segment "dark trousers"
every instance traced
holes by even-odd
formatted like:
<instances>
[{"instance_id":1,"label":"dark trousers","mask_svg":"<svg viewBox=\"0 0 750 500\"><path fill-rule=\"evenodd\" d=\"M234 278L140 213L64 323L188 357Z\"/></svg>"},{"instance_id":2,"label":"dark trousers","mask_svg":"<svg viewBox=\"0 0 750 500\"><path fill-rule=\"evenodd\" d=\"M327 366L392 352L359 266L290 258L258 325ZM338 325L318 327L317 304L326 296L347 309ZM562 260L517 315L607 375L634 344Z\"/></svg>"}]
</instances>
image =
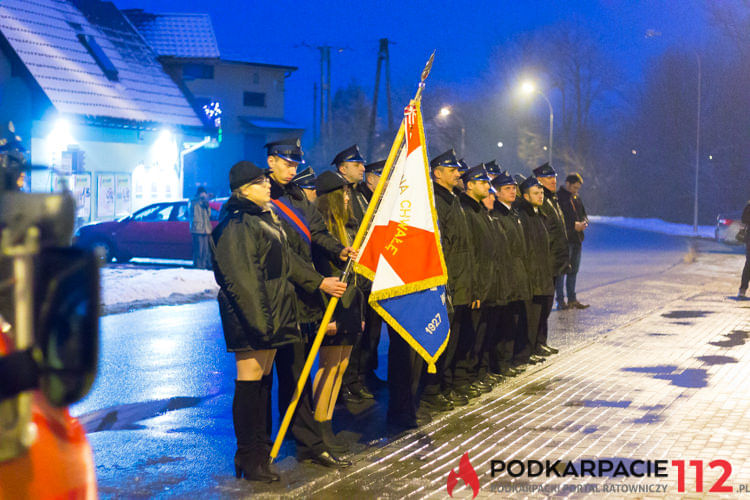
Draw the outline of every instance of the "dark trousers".
<instances>
[{"instance_id":1,"label":"dark trousers","mask_svg":"<svg viewBox=\"0 0 750 500\"><path fill-rule=\"evenodd\" d=\"M514 319L516 322L516 328L514 337L513 354L513 363L522 363L531 353L531 349L529 339L529 310L531 307L531 300L525 301L517 301L510 304L513 311Z\"/></svg>"},{"instance_id":2,"label":"dark trousers","mask_svg":"<svg viewBox=\"0 0 750 500\"><path fill-rule=\"evenodd\" d=\"M209 241L210 234L204 234L192 233L192 247L193 263L196 268L203 269L212 269L211 257L211 253Z\"/></svg>"},{"instance_id":3,"label":"dark trousers","mask_svg":"<svg viewBox=\"0 0 750 500\"><path fill-rule=\"evenodd\" d=\"M531 302L532 306L531 310L527 309L529 330L529 341L532 354L538 345L543 344L547 344L548 334L548 319L553 307L554 299L554 295L535 295Z\"/></svg>"},{"instance_id":4,"label":"dark trousers","mask_svg":"<svg viewBox=\"0 0 750 500\"><path fill-rule=\"evenodd\" d=\"M388 385L389 391L388 416L416 420L416 412L418 405L418 398L417 394L421 375L425 363L419 355L396 331L389 327L388 331L390 341L388 351Z\"/></svg>"},{"instance_id":5,"label":"dark trousers","mask_svg":"<svg viewBox=\"0 0 750 500\"><path fill-rule=\"evenodd\" d=\"M280 414L283 417L295 391L297 383L305 363L307 352L304 342L296 342L277 349L275 363L279 385L278 396L278 406ZM299 401L291 425L291 432L296 442L298 455L306 453L320 453L326 449L319 431L318 426L314 420L311 400L312 388L308 375L302 396ZM307 338L307 332L303 332L303 338Z\"/></svg>"},{"instance_id":6,"label":"dark trousers","mask_svg":"<svg viewBox=\"0 0 750 500\"><path fill-rule=\"evenodd\" d=\"M452 360L446 366L443 379L444 390L447 391L470 384L473 380L470 375L471 367L471 357L472 349L476 339L476 333L474 329L473 314L474 311L467 305L455 308L453 326L457 332L455 339L455 348Z\"/></svg>"},{"instance_id":7,"label":"dark trousers","mask_svg":"<svg viewBox=\"0 0 750 500\"><path fill-rule=\"evenodd\" d=\"M510 366L514 351L514 345L518 327L519 315L515 314L515 310L519 305L523 309L523 302L517 301L502 306L498 306L495 310L496 318L496 322L494 338L490 343L488 352L489 358L489 367L492 372L497 373L503 369Z\"/></svg>"},{"instance_id":8,"label":"dark trousers","mask_svg":"<svg viewBox=\"0 0 750 500\"><path fill-rule=\"evenodd\" d=\"M582 247L581 243L571 243L569 246L569 258L571 267L570 271L566 274L559 276L556 280L555 286L556 290L556 299L558 303L564 302L565 298L563 291L564 288L569 302L577 300L575 289L576 285L577 276L580 266Z\"/></svg>"},{"instance_id":9,"label":"dark trousers","mask_svg":"<svg viewBox=\"0 0 750 500\"><path fill-rule=\"evenodd\" d=\"M348 367L344 375L343 383L350 387L364 383L365 376L369 373L374 372L378 365L378 347L380 339L382 324L382 319L380 315L367 304L365 307L365 328L363 333L353 347Z\"/></svg>"},{"instance_id":10,"label":"dark trousers","mask_svg":"<svg viewBox=\"0 0 750 500\"><path fill-rule=\"evenodd\" d=\"M497 346L499 342L499 335L498 324L501 306L481 307L481 312L477 321L476 328L478 332L484 330L483 335L477 335L483 338L482 344L475 345L475 357L477 365L475 376L476 380L482 380L490 370L490 361L493 351L497 351Z\"/></svg>"},{"instance_id":11,"label":"dark trousers","mask_svg":"<svg viewBox=\"0 0 750 500\"><path fill-rule=\"evenodd\" d=\"M470 320L471 328L466 336L463 331L459 339L455 359L456 370L455 375L456 378L454 382L457 387L471 383L477 380L480 369L479 365L485 348L485 342L487 331L487 308L470 309Z\"/></svg>"},{"instance_id":12,"label":"dark trousers","mask_svg":"<svg viewBox=\"0 0 750 500\"><path fill-rule=\"evenodd\" d=\"M750 282L750 243L748 243L746 247L746 259L742 274L741 281L740 289L745 290L747 289Z\"/></svg>"}]
</instances>

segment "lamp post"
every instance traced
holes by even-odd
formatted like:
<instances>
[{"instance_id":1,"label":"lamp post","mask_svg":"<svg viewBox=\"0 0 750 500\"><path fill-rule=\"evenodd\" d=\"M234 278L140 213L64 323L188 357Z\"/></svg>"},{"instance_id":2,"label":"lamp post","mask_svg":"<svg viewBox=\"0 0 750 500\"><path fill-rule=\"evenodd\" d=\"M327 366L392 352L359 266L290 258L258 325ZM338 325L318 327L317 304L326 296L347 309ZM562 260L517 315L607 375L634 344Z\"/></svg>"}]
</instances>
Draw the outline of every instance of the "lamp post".
<instances>
[{"instance_id":1,"label":"lamp post","mask_svg":"<svg viewBox=\"0 0 750 500\"><path fill-rule=\"evenodd\" d=\"M697 235L698 231L698 192L699 184L700 142L700 128L701 106L701 58L697 51L695 53L697 61L698 81L697 110L696 137L695 168L694 204L693 231Z\"/></svg>"},{"instance_id":2,"label":"lamp post","mask_svg":"<svg viewBox=\"0 0 750 500\"><path fill-rule=\"evenodd\" d=\"M465 148L466 150L465 141L465 125L462 119L457 115L453 113L451 107L447 106L444 106L440 109L438 117L439 116L447 119L448 116L453 116L458 122L461 128L461 154L465 154Z\"/></svg>"},{"instance_id":3,"label":"lamp post","mask_svg":"<svg viewBox=\"0 0 750 500\"><path fill-rule=\"evenodd\" d=\"M554 116L551 102L543 92L537 88L535 84L531 81L527 81L522 84L521 89L524 94L529 95L536 93L543 97L548 105L549 113L549 136L548 159L548 163L552 165L553 130L553 120Z\"/></svg>"}]
</instances>

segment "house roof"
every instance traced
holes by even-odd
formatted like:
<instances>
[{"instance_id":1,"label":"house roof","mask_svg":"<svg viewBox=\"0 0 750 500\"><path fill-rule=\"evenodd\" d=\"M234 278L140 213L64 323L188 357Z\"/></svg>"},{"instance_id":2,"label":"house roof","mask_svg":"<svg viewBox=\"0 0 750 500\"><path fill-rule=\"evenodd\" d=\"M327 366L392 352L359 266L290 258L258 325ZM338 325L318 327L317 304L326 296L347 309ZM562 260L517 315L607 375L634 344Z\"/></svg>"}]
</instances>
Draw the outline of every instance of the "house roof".
<instances>
[{"instance_id":1,"label":"house roof","mask_svg":"<svg viewBox=\"0 0 750 500\"><path fill-rule=\"evenodd\" d=\"M135 26L158 55L185 58L220 58L220 53L209 14L183 13L174 13L152 14L139 9L130 9L123 12Z\"/></svg>"},{"instance_id":2,"label":"house roof","mask_svg":"<svg viewBox=\"0 0 750 500\"><path fill-rule=\"evenodd\" d=\"M264 118L260 118L248 116L239 116L240 121L245 125L255 128L291 131L301 131L305 129L303 127L283 119Z\"/></svg>"},{"instance_id":3,"label":"house roof","mask_svg":"<svg viewBox=\"0 0 750 500\"><path fill-rule=\"evenodd\" d=\"M0 4L0 33L52 103L59 112L98 118L110 118L116 121L139 122L201 127L202 123L182 92L164 71L153 51L125 17L112 3L98 0L3 0Z\"/></svg>"}]
</instances>

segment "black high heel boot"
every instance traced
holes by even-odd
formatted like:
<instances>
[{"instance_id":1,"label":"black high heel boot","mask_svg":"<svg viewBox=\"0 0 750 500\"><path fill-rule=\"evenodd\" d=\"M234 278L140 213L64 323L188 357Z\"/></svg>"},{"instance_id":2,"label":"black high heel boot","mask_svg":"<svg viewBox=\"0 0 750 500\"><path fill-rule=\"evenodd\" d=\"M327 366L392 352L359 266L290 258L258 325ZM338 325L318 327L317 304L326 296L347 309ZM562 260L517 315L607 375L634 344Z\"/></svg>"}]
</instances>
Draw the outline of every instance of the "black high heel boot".
<instances>
[{"instance_id":1,"label":"black high heel boot","mask_svg":"<svg viewBox=\"0 0 750 500\"><path fill-rule=\"evenodd\" d=\"M274 475L265 472L263 466L268 463L268 452L262 444L256 438L256 429L259 424L257 415L261 410L265 417L266 411L266 400L262 398L261 381L235 381L235 391L232 408L234 428L237 441L237 451L234 458L235 472L236 477L253 481L270 482L274 481ZM266 420L262 417L263 431L265 435Z\"/></svg>"},{"instance_id":2,"label":"black high heel boot","mask_svg":"<svg viewBox=\"0 0 750 500\"><path fill-rule=\"evenodd\" d=\"M274 481L279 481L280 477L275 471L271 469L270 462L271 441L270 436L272 435L271 428L271 417L270 413L271 403L271 390L274 377L270 374L262 377L260 391L260 400L264 402L265 407L257 409L256 440L265 458L261 463L261 470Z\"/></svg>"}]
</instances>

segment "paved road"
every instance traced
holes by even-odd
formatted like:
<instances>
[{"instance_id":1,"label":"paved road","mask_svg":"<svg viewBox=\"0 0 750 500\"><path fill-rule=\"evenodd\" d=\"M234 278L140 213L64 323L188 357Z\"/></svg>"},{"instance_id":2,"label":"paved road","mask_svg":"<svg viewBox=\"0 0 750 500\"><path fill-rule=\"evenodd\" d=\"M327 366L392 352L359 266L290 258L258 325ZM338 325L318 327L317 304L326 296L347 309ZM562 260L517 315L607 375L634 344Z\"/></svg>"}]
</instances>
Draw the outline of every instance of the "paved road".
<instances>
[{"instance_id":1,"label":"paved road","mask_svg":"<svg viewBox=\"0 0 750 500\"><path fill-rule=\"evenodd\" d=\"M230 411L234 372L233 359L224 352L217 308L214 301L175 307L162 307L103 317L99 377L90 395L72 410L86 425L95 454L100 491L103 496L184 495L197 492L240 497L257 491L249 483L233 480L230 462L234 446ZM604 226L593 226L588 232L579 284L580 298L594 305L590 310L553 313L553 342L562 347L561 360L605 333L616 330L662 306L666 299L684 296L684 284L673 278L691 245L686 239ZM358 457L368 457L374 446L382 448L409 437L386 434L381 403L352 415L341 409L337 421L347 429L367 429L359 434L349 433L350 440L357 440ZM293 457L293 444L284 444L279 465L284 474L284 491L334 484L318 467L297 464ZM699 242L700 251L723 252L723 247ZM714 252L707 261L730 257ZM387 349L387 340L380 347L381 360ZM384 401L385 390L379 391L377 400ZM385 377L385 362L383 358L380 375ZM280 490L267 490L273 496Z\"/></svg>"}]
</instances>

